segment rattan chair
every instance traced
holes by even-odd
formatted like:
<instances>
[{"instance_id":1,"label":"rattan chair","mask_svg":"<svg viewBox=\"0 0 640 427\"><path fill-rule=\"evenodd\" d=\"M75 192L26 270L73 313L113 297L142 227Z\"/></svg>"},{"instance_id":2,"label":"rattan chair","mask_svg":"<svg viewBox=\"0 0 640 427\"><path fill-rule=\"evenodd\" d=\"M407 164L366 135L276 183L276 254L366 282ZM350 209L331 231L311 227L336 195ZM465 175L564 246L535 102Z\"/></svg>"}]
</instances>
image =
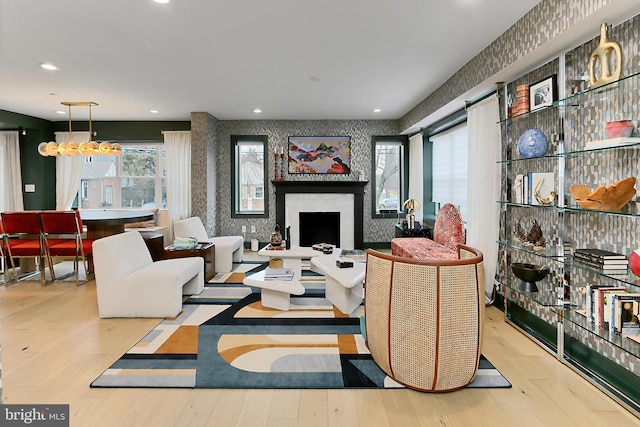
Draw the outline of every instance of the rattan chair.
<instances>
[{"instance_id":1,"label":"rattan chair","mask_svg":"<svg viewBox=\"0 0 640 427\"><path fill-rule=\"evenodd\" d=\"M371 250L367 251L365 290L365 323L367 344L374 360L384 372L397 382L412 389L429 392L440 392L456 390L466 386L475 378L481 354L482 332L484 309L484 279L483 256L478 250L464 245L458 245L458 259L447 261L422 261L385 254Z\"/></svg>"}]
</instances>

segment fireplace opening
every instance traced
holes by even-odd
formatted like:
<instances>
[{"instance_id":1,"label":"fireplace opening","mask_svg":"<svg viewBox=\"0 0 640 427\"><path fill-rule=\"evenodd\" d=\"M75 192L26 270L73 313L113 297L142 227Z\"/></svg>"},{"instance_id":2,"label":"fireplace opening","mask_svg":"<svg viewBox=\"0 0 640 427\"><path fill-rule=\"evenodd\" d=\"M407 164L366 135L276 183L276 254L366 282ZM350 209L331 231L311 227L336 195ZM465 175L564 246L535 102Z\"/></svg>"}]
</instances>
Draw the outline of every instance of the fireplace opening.
<instances>
[{"instance_id":1,"label":"fireplace opening","mask_svg":"<svg viewBox=\"0 0 640 427\"><path fill-rule=\"evenodd\" d=\"M340 247L340 212L299 212L299 216L300 246L305 247L310 247L314 244L321 243L328 243Z\"/></svg>"}]
</instances>

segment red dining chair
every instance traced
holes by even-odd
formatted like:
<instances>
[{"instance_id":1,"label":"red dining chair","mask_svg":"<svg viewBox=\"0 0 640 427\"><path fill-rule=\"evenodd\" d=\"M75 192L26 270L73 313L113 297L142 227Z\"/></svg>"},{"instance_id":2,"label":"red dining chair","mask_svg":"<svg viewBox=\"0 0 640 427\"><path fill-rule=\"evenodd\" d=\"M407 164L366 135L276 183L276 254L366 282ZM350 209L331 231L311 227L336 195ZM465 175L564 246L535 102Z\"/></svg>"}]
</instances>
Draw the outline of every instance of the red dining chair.
<instances>
[{"instance_id":1,"label":"red dining chair","mask_svg":"<svg viewBox=\"0 0 640 427\"><path fill-rule=\"evenodd\" d=\"M12 211L1 213L2 225L4 233L3 240L5 254L10 261L11 265L16 281L30 278L32 273L22 277L18 277L15 262L15 258L35 258L39 260L40 279L41 285L45 285L45 264L49 264L50 273L52 271L50 261L46 256L38 211Z\"/></svg>"},{"instance_id":2,"label":"red dining chair","mask_svg":"<svg viewBox=\"0 0 640 427\"><path fill-rule=\"evenodd\" d=\"M82 239L83 226L79 211L70 211L41 211L39 216L42 226L44 239L44 243L48 258L56 256L74 258L74 270L77 284L80 284L78 263L81 259L86 277L88 277L88 267L87 256L92 256L92 247L93 239ZM51 274L55 281L55 273L52 265Z\"/></svg>"}]
</instances>

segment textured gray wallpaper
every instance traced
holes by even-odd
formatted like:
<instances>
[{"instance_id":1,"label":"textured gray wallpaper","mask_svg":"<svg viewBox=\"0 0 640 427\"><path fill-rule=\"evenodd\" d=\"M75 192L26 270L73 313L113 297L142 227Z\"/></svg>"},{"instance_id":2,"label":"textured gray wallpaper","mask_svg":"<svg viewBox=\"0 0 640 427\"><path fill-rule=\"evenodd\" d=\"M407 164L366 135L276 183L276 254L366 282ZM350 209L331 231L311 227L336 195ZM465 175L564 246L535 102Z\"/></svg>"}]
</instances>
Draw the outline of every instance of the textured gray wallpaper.
<instances>
[{"instance_id":1,"label":"textured gray wallpaper","mask_svg":"<svg viewBox=\"0 0 640 427\"><path fill-rule=\"evenodd\" d=\"M247 238L254 237L265 243L275 226L275 191L270 182L273 178L272 154L277 150L287 150L288 136L338 136L345 135L351 137L351 163L352 175L286 175L285 180L316 181L324 181L357 180L356 171L365 170L365 179L370 181L371 157L371 136L399 135L398 121L388 120L378 121L366 120L255 120L253 121L218 121L216 138L214 142L217 159L216 174L218 183L215 201L215 208L217 216L216 233L241 235L241 227L245 224L250 231L249 224L255 224L257 231L256 236L247 234ZM231 135L264 135L268 136L269 208L270 217L266 219L243 219L231 218L231 181L232 177L230 143ZM369 185L365 186L364 226L364 242L389 242L393 236L395 219L371 219L371 197Z\"/></svg>"},{"instance_id":2,"label":"textured gray wallpaper","mask_svg":"<svg viewBox=\"0 0 640 427\"><path fill-rule=\"evenodd\" d=\"M614 0L542 0L541 2L480 53L465 65L440 87L424 100L407 113L400 121L400 126L402 130L409 128L457 97L476 86L502 69L533 52L539 47L575 24L583 20ZM596 27L594 34L599 33Z\"/></svg>"}]
</instances>

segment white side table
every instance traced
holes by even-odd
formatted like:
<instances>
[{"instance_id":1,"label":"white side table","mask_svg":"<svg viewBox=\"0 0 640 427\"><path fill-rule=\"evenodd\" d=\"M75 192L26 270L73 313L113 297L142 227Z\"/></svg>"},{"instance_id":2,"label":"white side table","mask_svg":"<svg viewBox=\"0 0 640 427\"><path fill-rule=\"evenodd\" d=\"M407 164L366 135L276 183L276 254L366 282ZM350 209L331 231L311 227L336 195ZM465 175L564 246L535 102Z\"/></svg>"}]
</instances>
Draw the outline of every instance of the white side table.
<instances>
[{"instance_id":1,"label":"white side table","mask_svg":"<svg viewBox=\"0 0 640 427\"><path fill-rule=\"evenodd\" d=\"M271 258L283 258L283 267L288 267L293 269L295 277L293 278L299 280L301 277L301 260L318 256L321 252L308 247L292 247L289 249L269 249L271 245L267 245L258 252L259 255Z\"/></svg>"},{"instance_id":2,"label":"white side table","mask_svg":"<svg viewBox=\"0 0 640 427\"><path fill-rule=\"evenodd\" d=\"M362 262L353 262L353 267L343 268L336 267L336 261L339 257L341 250L336 248L332 254L322 254L311 259L311 270L325 275L326 279L326 298L344 314L350 314L362 303L364 295L363 283L365 278L366 267L366 263Z\"/></svg>"},{"instance_id":3,"label":"white side table","mask_svg":"<svg viewBox=\"0 0 640 427\"><path fill-rule=\"evenodd\" d=\"M261 301L263 306L284 311L290 310L290 294L299 295L304 294L305 289L295 277L291 281L269 280L265 280L264 275L266 271L263 270L252 275L245 277L243 284L250 286L261 288Z\"/></svg>"}]
</instances>

